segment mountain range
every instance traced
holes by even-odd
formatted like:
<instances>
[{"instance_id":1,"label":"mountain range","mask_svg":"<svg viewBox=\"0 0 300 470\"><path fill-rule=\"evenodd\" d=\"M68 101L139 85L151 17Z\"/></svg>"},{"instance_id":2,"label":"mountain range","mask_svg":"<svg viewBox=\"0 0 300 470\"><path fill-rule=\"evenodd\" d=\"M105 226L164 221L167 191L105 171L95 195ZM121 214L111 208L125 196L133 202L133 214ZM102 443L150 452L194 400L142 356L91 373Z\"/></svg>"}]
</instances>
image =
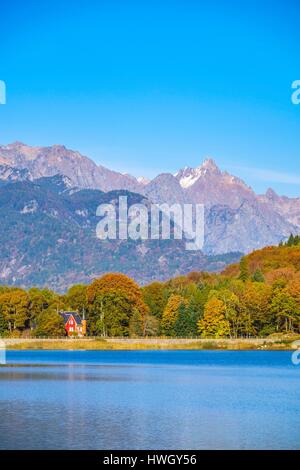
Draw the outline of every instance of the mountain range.
<instances>
[{"instance_id":1,"label":"mountain range","mask_svg":"<svg viewBox=\"0 0 300 470\"><path fill-rule=\"evenodd\" d=\"M21 285L46 285L63 290L73 282L87 282L93 277L107 271L122 271L132 275L138 281L143 283L201 269L222 269L226 263L236 260L240 255L265 246L277 244L291 233L300 233L300 199L277 195L271 188L264 195L258 195L240 179L220 170L212 159L207 159L197 168L184 167L175 174L163 173L150 180L116 172L95 163L91 159L61 145L46 147L32 147L19 142L11 144L0 146L0 231L3 243L0 258L0 278L4 282ZM96 208L103 201L115 201L118 194L126 194L130 201L162 203L202 203L205 207L205 242L203 252L186 252L182 241L100 241L95 237L96 217Z\"/></svg>"}]
</instances>

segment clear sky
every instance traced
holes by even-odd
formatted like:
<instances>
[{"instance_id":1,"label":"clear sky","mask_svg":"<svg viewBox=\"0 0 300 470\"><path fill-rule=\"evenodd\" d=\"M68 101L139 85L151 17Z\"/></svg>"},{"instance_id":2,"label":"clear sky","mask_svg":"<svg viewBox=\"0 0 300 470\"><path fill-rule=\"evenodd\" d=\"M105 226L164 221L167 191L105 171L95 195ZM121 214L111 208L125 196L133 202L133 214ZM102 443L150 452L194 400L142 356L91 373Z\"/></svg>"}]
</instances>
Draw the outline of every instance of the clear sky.
<instances>
[{"instance_id":1,"label":"clear sky","mask_svg":"<svg viewBox=\"0 0 300 470\"><path fill-rule=\"evenodd\" d=\"M182 166L198 166L206 156L212 156L221 168L241 177L257 191L262 192L270 186L280 193L300 196L300 105L296 106L291 103L291 83L300 78L300 0L270 1L199 1L145 1L114 0L82 1L21 2L0 0L0 79L7 83L7 105L0 105L0 143L5 144L17 140L33 145L63 144L91 157L97 162L116 170L152 177L161 172L174 172Z\"/></svg>"}]
</instances>

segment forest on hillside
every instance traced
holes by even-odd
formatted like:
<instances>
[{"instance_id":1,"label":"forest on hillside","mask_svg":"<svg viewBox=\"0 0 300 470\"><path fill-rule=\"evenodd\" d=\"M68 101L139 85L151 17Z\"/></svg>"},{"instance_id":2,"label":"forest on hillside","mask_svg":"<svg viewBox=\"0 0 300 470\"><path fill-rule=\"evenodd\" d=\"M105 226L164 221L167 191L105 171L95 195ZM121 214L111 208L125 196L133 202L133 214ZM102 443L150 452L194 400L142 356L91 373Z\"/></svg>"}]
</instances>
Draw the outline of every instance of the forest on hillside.
<instances>
[{"instance_id":1,"label":"forest on hillside","mask_svg":"<svg viewBox=\"0 0 300 470\"><path fill-rule=\"evenodd\" d=\"M0 286L0 337L51 337L64 336L65 330L62 318L58 312L62 310L77 310L81 315L84 311L87 321L88 335L108 337L113 336L135 337L156 336L181 337L232 338L260 336L264 337L274 333L300 333L300 238L292 235L287 242L277 247L268 247L254 252L241 258L240 264L231 265L221 273L192 272L185 276L180 276L165 282L154 282L144 287L137 286L136 282L123 274L115 273L106 274L95 280L89 285L74 285L63 295L48 289L32 288L28 290L6 286Z\"/></svg>"}]
</instances>

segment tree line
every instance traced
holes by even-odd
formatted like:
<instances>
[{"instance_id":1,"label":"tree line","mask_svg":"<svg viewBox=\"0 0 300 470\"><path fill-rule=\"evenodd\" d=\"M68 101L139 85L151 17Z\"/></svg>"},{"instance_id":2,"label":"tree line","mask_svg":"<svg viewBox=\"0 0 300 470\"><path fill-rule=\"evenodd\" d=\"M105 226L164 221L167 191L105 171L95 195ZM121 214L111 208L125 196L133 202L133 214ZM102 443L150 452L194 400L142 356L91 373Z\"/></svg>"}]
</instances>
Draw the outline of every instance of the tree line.
<instances>
[{"instance_id":1,"label":"tree line","mask_svg":"<svg viewBox=\"0 0 300 470\"><path fill-rule=\"evenodd\" d=\"M28 290L14 287L0 286L0 336L25 336L39 337L44 336L63 336L65 332L63 320L58 312L62 310L75 310L86 315L89 336L124 336L137 337L152 336L221 338L228 337L233 338L259 336L263 337L278 332L299 332L300 324L300 245L294 241L287 244L260 250L241 258L239 265L230 265L222 274L212 273L196 272L174 278L166 282L155 282L143 287L138 286L134 281L124 274L112 273L104 275L89 285L74 285L63 295L47 289L32 288Z\"/></svg>"}]
</instances>

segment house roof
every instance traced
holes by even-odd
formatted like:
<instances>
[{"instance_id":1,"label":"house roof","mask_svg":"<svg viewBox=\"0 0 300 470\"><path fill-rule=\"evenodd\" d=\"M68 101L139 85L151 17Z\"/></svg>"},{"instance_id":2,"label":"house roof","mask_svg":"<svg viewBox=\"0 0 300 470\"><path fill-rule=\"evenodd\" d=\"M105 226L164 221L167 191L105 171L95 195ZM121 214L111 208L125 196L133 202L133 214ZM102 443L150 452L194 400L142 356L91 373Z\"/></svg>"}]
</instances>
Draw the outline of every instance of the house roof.
<instances>
[{"instance_id":1,"label":"house roof","mask_svg":"<svg viewBox=\"0 0 300 470\"><path fill-rule=\"evenodd\" d=\"M76 324L81 325L82 320L81 319L80 315L75 311L61 311L59 312L63 319L65 325L67 324L71 316L73 316L75 320Z\"/></svg>"}]
</instances>

